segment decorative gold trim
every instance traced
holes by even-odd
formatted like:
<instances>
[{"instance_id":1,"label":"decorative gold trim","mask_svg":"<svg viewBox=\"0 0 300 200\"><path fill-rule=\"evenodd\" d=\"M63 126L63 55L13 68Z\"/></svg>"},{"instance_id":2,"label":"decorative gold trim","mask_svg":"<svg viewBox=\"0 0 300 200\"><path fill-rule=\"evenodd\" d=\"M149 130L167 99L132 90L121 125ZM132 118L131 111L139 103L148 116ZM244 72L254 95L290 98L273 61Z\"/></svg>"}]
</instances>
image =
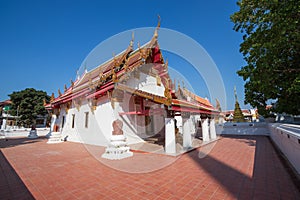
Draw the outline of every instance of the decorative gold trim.
<instances>
[{"instance_id":1,"label":"decorative gold trim","mask_svg":"<svg viewBox=\"0 0 300 200\"><path fill-rule=\"evenodd\" d=\"M65 111L66 109L66 114L68 114L68 112L71 106L71 101L70 101L68 102L67 102L66 107Z\"/></svg>"},{"instance_id":2,"label":"decorative gold trim","mask_svg":"<svg viewBox=\"0 0 300 200\"><path fill-rule=\"evenodd\" d=\"M172 101L172 96L170 92L169 81L169 79L165 78L165 87L164 96L167 98L166 105L169 105L167 106L171 105Z\"/></svg>"},{"instance_id":3,"label":"decorative gold trim","mask_svg":"<svg viewBox=\"0 0 300 200\"><path fill-rule=\"evenodd\" d=\"M161 81L162 83L160 76L158 75L156 75L156 80L157 86L161 86Z\"/></svg>"},{"instance_id":4,"label":"decorative gold trim","mask_svg":"<svg viewBox=\"0 0 300 200\"><path fill-rule=\"evenodd\" d=\"M74 105L78 111L80 111L81 103L81 99L79 98L75 100L73 100Z\"/></svg>"}]
</instances>

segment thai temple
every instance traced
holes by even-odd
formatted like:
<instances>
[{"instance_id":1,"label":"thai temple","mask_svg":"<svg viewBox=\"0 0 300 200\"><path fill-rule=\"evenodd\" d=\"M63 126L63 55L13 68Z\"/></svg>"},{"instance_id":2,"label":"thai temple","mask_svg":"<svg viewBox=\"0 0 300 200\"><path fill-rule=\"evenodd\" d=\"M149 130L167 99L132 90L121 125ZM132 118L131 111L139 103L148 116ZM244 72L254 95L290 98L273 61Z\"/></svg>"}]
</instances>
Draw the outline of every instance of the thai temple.
<instances>
[{"instance_id":1,"label":"thai temple","mask_svg":"<svg viewBox=\"0 0 300 200\"><path fill-rule=\"evenodd\" d=\"M56 97L52 94L51 101L44 106L52 113L51 128L49 135L49 143L60 142L64 140L102 146L107 147L102 157L110 159L119 159L131 156L130 145L142 143L155 143L162 146L166 154L174 155L178 154L178 146L186 150L193 147L193 139L198 136L204 142L216 139L215 119L219 112L207 99L200 97L183 87L171 80L168 71L168 63L163 57L158 41L158 24L150 41L134 50L133 47L133 37L126 49L106 62L89 71L85 71L75 82L71 81L71 85L62 92Z\"/></svg>"}]
</instances>

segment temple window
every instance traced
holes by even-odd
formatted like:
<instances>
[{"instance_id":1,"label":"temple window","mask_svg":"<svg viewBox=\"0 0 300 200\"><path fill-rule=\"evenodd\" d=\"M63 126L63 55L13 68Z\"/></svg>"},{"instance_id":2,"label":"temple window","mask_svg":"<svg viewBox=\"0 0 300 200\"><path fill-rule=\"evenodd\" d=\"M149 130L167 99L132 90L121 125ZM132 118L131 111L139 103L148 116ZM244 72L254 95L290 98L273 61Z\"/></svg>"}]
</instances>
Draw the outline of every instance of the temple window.
<instances>
[{"instance_id":1,"label":"temple window","mask_svg":"<svg viewBox=\"0 0 300 200\"><path fill-rule=\"evenodd\" d=\"M75 114L72 114L72 128L74 128L75 122Z\"/></svg>"},{"instance_id":2,"label":"temple window","mask_svg":"<svg viewBox=\"0 0 300 200\"><path fill-rule=\"evenodd\" d=\"M64 127L65 121L65 116L63 116L62 121L62 129Z\"/></svg>"},{"instance_id":3,"label":"temple window","mask_svg":"<svg viewBox=\"0 0 300 200\"><path fill-rule=\"evenodd\" d=\"M88 120L89 112L85 112L85 128L88 128Z\"/></svg>"}]
</instances>

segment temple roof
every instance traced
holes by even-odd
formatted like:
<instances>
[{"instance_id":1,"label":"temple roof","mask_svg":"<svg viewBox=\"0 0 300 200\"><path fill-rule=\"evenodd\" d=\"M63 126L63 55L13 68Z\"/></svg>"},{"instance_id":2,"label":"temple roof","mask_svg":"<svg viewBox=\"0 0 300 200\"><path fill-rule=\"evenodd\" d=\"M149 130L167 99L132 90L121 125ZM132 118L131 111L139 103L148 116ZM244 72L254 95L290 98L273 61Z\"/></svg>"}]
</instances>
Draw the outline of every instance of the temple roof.
<instances>
[{"instance_id":1,"label":"temple roof","mask_svg":"<svg viewBox=\"0 0 300 200\"><path fill-rule=\"evenodd\" d=\"M206 112L217 112L216 110L208 100L200 97L185 88L178 88L177 93L172 93L173 85L168 72L168 62L164 61L157 39L157 32L158 28L157 27L151 40L142 46L138 45L137 49L133 50L133 38L128 47L120 53L104 63L89 71L85 71L85 73L74 82L71 82L71 87L65 89L64 93L58 92L60 95L56 98L52 98L51 102L45 106L47 109L51 109L65 103L70 102L75 99L82 98L90 99L91 98L97 98L102 95L111 90L121 88L125 91L129 92L133 90L117 82L123 79L121 78L126 74L134 71L141 66L145 64L153 64L153 69L155 69L165 88L165 97L160 97L156 95L138 90L134 90L135 95L141 96L155 102L164 104L168 106L173 106L174 109L181 107L185 109L194 109L197 113L199 109ZM188 96L192 99L187 100ZM182 99L178 96L183 96L183 99Z\"/></svg>"}]
</instances>

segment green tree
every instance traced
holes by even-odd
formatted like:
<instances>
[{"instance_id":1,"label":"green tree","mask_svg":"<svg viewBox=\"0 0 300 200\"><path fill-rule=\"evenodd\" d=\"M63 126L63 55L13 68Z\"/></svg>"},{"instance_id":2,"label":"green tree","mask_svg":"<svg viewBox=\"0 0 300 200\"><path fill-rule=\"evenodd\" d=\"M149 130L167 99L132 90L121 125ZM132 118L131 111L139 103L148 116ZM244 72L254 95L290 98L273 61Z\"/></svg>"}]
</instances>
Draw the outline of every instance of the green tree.
<instances>
[{"instance_id":1,"label":"green tree","mask_svg":"<svg viewBox=\"0 0 300 200\"><path fill-rule=\"evenodd\" d=\"M284 112L290 114L300 114L300 103L299 99L300 93L300 26L299 22L300 18L300 1L296 0L241 0L236 3L240 7L239 11L231 15L231 21L235 23L234 30L243 33L243 41L240 45L240 51L243 55L248 65L242 67L237 73L245 80L245 103L250 103L253 107L257 107L260 114L267 115L266 106L268 102L272 102L273 106L273 110L280 113Z\"/></svg>"},{"instance_id":2,"label":"green tree","mask_svg":"<svg viewBox=\"0 0 300 200\"><path fill-rule=\"evenodd\" d=\"M43 115L43 116L47 114L47 112L43 105L45 99L48 103L51 97L47 95L47 93L43 91L39 91L32 88L28 88L26 89L21 91L15 92L9 95L12 102L11 109L11 114L13 115L17 115L21 117L19 121L20 124L22 124L27 127L35 123L35 120L38 115Z\"/></svg>"}]
</instances>

